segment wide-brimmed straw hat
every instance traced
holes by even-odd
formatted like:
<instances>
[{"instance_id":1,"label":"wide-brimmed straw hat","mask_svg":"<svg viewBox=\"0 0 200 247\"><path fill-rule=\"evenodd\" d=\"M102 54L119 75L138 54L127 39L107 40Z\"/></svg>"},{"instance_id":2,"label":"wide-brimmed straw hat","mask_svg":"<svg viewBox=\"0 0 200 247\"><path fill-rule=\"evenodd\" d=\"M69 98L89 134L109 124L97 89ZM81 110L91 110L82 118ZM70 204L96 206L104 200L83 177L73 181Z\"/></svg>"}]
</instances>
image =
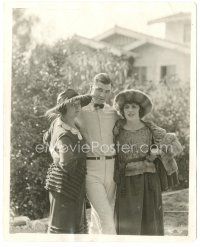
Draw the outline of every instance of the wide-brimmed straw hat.
<instances>
[{"instance_id":1,"label":"wide-brimmed straw hat","mask_svg":"<svg viewBox=\"0 0 200 247\"><path fill-rule=\"evenodd\" d=\"M113 103L114 108L120 113L124 112L123 111L124 105L127 103L135 103L139 105L140 107L140 116L141 118L151 112L152 108L152 102L151 100L146 94L139 90L130 89L130 90L123 91L116 95L116 96Z\"/></svg>"},{"instance_id":2,"label":"wide-brimmed straw hat","mask_svg":"<svg viewBox=\"0 0 200 247\"><path fill-rule=\"evenodd\" d=\"M89 104L92 98L91 96L87 94L88 95L80 95L73 89L70 88L66 90L58 95L57 99L57 103L56 107L59 107L61 104L63 107L63 103L65 105L74 103L76 101L80 101L81 107L83 107Z\"/></svg>"},{"instance_id":3,"label":"wide-brimmed straw hat","mask_svg":"<svg viewBox=\"0 0 200 247\"><path fill-rule=\"evenodd\" d=\"M70 88L66 90L58 95L57 99L57 103L54 107L47 111L46 116L51 115L53 113L58 113L64 108L68 106L66 105L72 104L77 101L80 101L81 107L83 107L87 105L91 102L92 96L87 94L83 95L79 95L76 91Z\"/></svg>"}]
</instances>

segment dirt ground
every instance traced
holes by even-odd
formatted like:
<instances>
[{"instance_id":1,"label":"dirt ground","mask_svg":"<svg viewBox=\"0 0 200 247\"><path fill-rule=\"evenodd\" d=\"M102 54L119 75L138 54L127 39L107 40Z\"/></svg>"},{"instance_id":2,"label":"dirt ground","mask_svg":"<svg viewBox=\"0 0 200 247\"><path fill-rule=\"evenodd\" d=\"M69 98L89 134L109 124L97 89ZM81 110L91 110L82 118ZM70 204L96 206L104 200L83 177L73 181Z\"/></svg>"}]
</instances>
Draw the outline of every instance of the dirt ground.
<instances>
[{"instance_id":1,"label":"dirt ground","mask_svg":"<svg viewBox=\"0 0 200 247\"><path fill-rule=\"evenodd\" d=\"M188 188L183 190L163 193L163 199L164 215L165 235L182 236L187 236L188 232ZM22 226L15 226L11 225L10 228L10 233L45 233L47 228L47 223L48 219L44 218L46 219L42 219L33 221L29 221L26 225ZM88 219L89 218L90 212L90 210L87 210Z\"/></svg>"}]
</instances>

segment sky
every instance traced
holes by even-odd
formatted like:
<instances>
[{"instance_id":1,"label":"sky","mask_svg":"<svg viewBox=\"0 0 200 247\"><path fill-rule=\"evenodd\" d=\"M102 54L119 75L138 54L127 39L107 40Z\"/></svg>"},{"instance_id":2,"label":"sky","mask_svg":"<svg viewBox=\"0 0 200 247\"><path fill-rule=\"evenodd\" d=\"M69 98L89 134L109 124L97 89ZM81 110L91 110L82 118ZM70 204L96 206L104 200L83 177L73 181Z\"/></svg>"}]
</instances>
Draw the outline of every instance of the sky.
<instances>
[{"instance_id":1,"label":"sky","mask_svg":"<svg viewBox=\"0 0 200 247\"><path fill-rule=\"evenodd\" d=\"M83 1L79 2L75 1L71 2L67 2L60 2L56 4L41 5L37 5L27 9L27 15L35 15L40 18L40 22L33 30L33 34L37 42L42 42L50 44L55 42L59 39L65 39L75 34L77 34L88 38L92 38L106 31L116 25L134 30L135 31L144 33L159 37L164 38L165 24L159 24L147 25L147 21L180 12L189 12L194 8L194 4L185 2L154 2L150 1L146 2L124 1Z\"/></svg>"}]
</instances>

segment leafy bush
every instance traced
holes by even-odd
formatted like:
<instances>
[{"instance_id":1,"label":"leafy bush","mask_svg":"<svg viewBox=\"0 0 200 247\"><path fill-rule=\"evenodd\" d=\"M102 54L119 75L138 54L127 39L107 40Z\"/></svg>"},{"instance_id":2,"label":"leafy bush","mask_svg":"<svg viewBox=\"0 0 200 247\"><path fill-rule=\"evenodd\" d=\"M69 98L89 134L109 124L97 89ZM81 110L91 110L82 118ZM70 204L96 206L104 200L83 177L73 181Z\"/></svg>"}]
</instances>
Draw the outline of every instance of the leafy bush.
<instances>
[{"instance_id":1,"label":"leafy bush","mask_svg":"<svg viewBox=\"0 0 200 247\"><path fill-rule=\"evenodd\" d=\"M177 136L183 147L183 152L176 158L178 165L179 169L179 173L180 187L183 188L187 188L189 183L189 131L190 111L189 86L189 82L186 83L180 82L181 84L177 86L168 87L164 85L160 86L152 93L152 97L154 102L154 108L152 112L151 117L158 125L164 128L169 132L173 132L177 134Z\"/></svg>"}]
</instances>

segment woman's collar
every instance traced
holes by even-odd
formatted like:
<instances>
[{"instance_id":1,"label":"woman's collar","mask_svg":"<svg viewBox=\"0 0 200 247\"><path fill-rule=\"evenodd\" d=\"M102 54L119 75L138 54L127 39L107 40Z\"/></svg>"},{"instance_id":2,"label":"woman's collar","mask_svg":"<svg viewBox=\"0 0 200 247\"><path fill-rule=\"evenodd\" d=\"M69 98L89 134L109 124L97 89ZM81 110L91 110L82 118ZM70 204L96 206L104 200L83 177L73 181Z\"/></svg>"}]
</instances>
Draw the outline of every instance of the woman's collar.
<instances>
[{"instance_id":1,"label":"woman's collar","mask_svg":"<svg viewBox=\"0 0 200 247\"><path fill-rule=\"evenodd\" d=\"M66 123L59 117L58 120L58 125L62 126L65 130L67 130L71 131L72 134L76 134L78 136L79 140L82 140L83 139L81 134L79 130L76 128L74 128L70 126Z\"/></svg>"}]
</instances>

